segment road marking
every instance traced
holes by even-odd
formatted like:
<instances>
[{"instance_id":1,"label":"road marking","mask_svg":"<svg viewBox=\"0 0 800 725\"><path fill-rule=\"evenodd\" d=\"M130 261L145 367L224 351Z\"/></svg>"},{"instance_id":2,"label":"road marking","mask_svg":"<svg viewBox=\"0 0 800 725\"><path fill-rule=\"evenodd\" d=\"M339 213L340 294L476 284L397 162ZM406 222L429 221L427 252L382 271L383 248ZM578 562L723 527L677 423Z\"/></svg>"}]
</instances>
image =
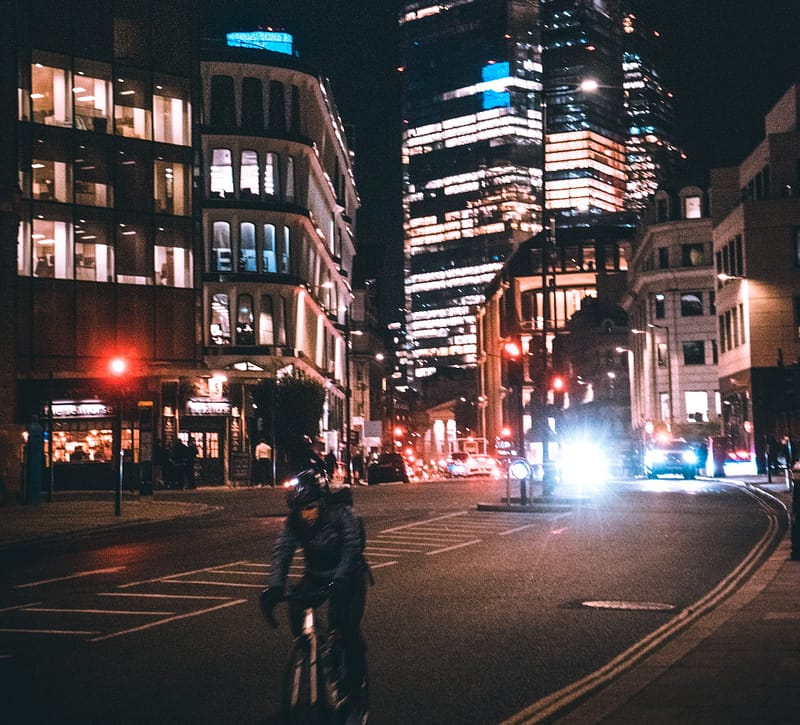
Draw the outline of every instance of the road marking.
<instances>
[{"instance_id":1,"label":"road marking","mask_svg":"<svg viewBox=\"0 0 800 725\"><path fill-rule=\"evenodd\" d=\"M43 629L35 629L21 628L17 629L9 628L0 628L0 633L36 634L57 635L78 635L85 636L97 634L97 631L67 630Z\"/></svg>"},{"instance_id":2,"label":"road marking","mask_svg":"<svg viewBox=\"0 0 800 725\"><path fill-rule=\"evenodd\" d=\"M169 594L143 593L100 592L97 596L118 597L151 598L176 599L199 600L206 600L229 601L232 597L197 595Z\"/></svg>"},{"instance_id":3,"label":"road marking","mask_svg":"<svg viewBox=\"0 0 800 725\"><path fill-rule=\"evenodd\" d=\"M60 608L30 607L21 611L31 612L50 613L66 613L89 614L129 615L164 616L170 616L176 613L173 611L145 611L123 610L81 609Z\"/></svg>"},{"instance_id":4,"label":"road marking","mask_svg":"<svg viewBox=\"0 0 800 725\"><path fill-rule=\"evenodd\" d=\"M162 576L144 580L137 581L119 585L119 588L129 588L145 584L163 581L166 579L182 576L186 576L209 571L209 567L204 567L206 568L197 569L185 572ZM219 566L230 566L245 565L248 563L244 560L240 560Z\"/></svg>"},{"instance_id":5,"label":"road marking","mask_svg":"<svg viewBox=\"0 0 800 725\"><path fill-rule=\"evenodd\" d=\"M763 620L781 621L779 620L788 621L800 621L800 612L769 612L764 615Z\"/></svg>"},{"instance_id":6,"label":"road marking","mask_svg":"<svg viewBox=\"0 0 800 725\"><path fill-rule=\"evenodd\" d=\"M675 609L676 605L666 603L654 602L621 601L617 600L591 600L589 601L582 601L581 605L588 608L618 610L653 611L667 611Z\"/></svg>"},{"instance_id":7,"label":"road marking","mask_svg":"<svg viewBox=\"0 0 800 725\"><path fill-rule=\"evenodd\" d=\"M388 529L382 530L379 534L398 531L418 526L424 524L436 521L439 521L465 515L469 512L466 511L461 511L436 517L419 522L413 522L409 524L399 526Z\"/></svg>"},{"instance_id":8,"label":"road marking","mask_svg":"<svg viewBox=\"0 0 800 725\"><path fill-rule=\"evenodd\" d=\"M444 548L433 551L426 552L426 555L434 555L450 551L472 545L476 544L481 543L482 539L476 539L476 540L465 542Z\"/></svg>"},{"instance_id":9,"label":"road marking","mask_svg":"<svg viewBox=\"0 0 800 725\"><path fill-rule=\"evenodd\" d=\"M255 588L264 588L264 584L253 584L234 582L223 582L212 580L197 580L185 579L170 578L161 580L162 583L175 584L209 585L211 586L230 587Z\"/></svg>"},{"instance_id":10,"label":"road marking","mask_svg":"<svg viewBox=\"0 0 800 725\"><path fill-rule=\"evenodd\" d=\"M98 642L163 625L171 622L194 617L209 613L220 609L248 602L244 599L237 599L220 604L214 607L174 616L154 622L105 635L92 638L90 642ZM86 633L90 635L95 633Z\"/></svg>"},{"instance_id":11,"label":"road marking","mask_svg":"<svg viewBox=\"0 0 800 725\"><path fill-rule=\"evenodd\" d=\"M370 569L377 569L382 568L388 566L394 565L398 563L398 561L394 560L396 561L384 562L383 562L379 564L370 564Z\"/></svg>"},{"instance_id":12,"label":"road marking","mask_svg":"<svg viewBox=\"0 0 800 725\"><path fill-rule=\"evenodd\" d=\"M23 609L30 606L38 606L42 604L42 602L33 602L17 605L11 606L1 609L0 608L0 613Z\"/></svg>"},{"instance_id":13,"label":"road marking","mask_svg":"<svg viewBox=\"0 0 800 725\"><path fill-rule=\"evenodd\" d=\"M110 567L108 568L84 571L69 575L17 585L13 588L20 589L34 587L51 583L64 581L72 579L86 577L94 575L123 571L126 567Z\"/></svg>"}]
</instances>

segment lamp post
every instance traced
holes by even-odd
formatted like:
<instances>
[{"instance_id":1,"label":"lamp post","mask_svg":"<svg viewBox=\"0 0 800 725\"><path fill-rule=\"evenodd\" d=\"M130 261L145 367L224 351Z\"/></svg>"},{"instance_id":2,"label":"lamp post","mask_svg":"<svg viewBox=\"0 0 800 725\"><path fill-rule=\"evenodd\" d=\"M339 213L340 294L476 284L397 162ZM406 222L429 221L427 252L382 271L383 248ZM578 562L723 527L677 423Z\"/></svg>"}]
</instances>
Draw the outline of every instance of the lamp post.
<instances>
[{"instance_id":1,"label":"lamp post","mask_svg":"<svg viewBox=\"0 0 800 725\"><path fill-rule=\"evenodd\" d=\"M114 418L114 428L111 441L115 442L113 456L114 467L117 473L115 481L115 516L121 516L121 499L124 470L124 456L122 446L122 434L124 385L125 377L128 371L128 363L124 358L116 357L109 362L109 372L117 384L117 409Z\"/></svg>"}]
</instances>

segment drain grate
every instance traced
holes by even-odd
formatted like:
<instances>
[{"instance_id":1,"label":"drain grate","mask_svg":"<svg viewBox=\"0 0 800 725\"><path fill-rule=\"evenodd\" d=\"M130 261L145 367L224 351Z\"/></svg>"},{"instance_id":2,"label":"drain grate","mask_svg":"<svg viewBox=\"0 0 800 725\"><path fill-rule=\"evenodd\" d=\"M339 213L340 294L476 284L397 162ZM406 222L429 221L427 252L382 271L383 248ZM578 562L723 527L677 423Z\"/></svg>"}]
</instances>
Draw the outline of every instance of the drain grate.
<instances>
[{"instance_id":1,"label":"drain grate","mask_svg":"<svg viewBox=\"0 0 800 725\"><path fill-rule=\"evenodd\" d=\"M581 602L582 606L591 608L602 609L628 610L645 611L667 611L675 609L675 605L666 603L654 602L621 601L617 600L590 600Z\"/></svg>"}]
</instances>

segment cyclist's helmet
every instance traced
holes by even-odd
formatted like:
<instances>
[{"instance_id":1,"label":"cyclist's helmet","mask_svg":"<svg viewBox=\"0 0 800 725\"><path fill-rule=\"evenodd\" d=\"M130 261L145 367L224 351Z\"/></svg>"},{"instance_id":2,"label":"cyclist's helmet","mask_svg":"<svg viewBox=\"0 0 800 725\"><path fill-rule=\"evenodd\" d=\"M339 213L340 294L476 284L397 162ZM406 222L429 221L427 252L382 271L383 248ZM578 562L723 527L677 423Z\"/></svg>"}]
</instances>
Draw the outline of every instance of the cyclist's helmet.
<instances>
[{"instance_id":1,"label":"cyclist's helmet","mask_svg":"<svg viewBox=\"0 0 800 725\"><path fill-rule=\"evenodd\" d=\"M287 485L286 499L290 509L297 510L323 499L327 489L327 480L314 469L307 469L297 474Z\"/></svg>"}]
</instances>

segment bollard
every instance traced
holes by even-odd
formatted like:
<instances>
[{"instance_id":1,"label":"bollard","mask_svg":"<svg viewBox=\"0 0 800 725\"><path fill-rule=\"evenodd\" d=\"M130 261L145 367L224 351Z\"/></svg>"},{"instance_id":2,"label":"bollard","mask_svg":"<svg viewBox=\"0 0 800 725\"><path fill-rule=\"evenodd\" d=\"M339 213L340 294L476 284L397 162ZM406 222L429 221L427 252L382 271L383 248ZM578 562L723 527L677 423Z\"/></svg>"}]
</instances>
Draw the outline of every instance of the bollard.
<instances>
[{"instance_id":1,"label":"bollard","mask_svg":"<svg viewBox=\"0 0 800 725\"><path fill-rule=\"evenodd\" d=\"M44 466L44 431L38 420L38 416L33 416L32 422L30 426L27 444L27 456L25 499L26 504L39 505L41 497Z\"/></svg>"}]
</instances>

